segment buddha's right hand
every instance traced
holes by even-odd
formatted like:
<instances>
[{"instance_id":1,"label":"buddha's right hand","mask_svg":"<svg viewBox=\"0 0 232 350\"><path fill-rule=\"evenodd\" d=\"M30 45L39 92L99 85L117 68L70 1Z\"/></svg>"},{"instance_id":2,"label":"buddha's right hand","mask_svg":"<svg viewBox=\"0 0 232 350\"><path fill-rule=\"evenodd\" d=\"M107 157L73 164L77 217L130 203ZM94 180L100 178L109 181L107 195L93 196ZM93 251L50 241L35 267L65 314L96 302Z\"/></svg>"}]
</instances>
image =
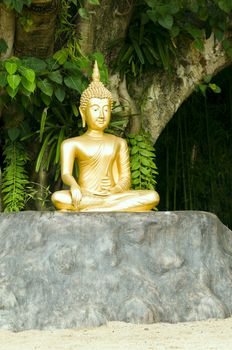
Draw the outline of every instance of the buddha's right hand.
<instances>
[{"instance_id":1,"label":"buddha's right hand","mask_svg":"<svg viewBox=\"0 0 232 350\"><path fill-rule=\"evenodd\" d=\"M77 209L78 209L80 202L82 198L82 194L80 188L76 186L72 186L70 189L72 200L73 206Z\"/></svg>"}]
</instances>

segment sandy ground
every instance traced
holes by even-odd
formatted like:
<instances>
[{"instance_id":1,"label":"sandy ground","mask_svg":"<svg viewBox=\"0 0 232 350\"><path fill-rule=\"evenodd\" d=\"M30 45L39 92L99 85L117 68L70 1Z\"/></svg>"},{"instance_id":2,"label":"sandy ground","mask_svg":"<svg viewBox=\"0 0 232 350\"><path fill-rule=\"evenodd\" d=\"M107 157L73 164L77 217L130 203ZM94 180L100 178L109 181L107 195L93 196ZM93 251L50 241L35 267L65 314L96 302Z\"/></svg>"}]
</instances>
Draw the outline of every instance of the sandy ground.
<instances>
[{"instance_id":1,"label":"sandy ground","mask_svg":"<svg viewBox=\"0 0 232 350\"><path fill-rule=\"evenodd\" d=\"M187 349L202 350L228 350L232 349L232 317L224 320L213 320L174 324L166 324L162 323L150 325L137 325L118 322L111 322L106 325L98 328L76 330L78 329L66 330L36 331L28 331L17 333L1 330L0 333L0 350L65 350L104 350L108 349L127 350L175 350L179 349L183 350Z\"/></svg>"}]
</instances>

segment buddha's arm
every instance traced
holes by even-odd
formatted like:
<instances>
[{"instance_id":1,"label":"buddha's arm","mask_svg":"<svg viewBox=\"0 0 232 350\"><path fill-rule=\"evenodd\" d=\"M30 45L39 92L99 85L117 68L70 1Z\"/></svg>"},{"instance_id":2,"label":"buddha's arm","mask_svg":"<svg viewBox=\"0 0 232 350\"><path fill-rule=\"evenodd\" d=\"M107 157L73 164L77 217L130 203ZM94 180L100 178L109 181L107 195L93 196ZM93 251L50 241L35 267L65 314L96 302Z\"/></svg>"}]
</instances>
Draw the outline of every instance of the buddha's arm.
<instances>
[{"instance_id":1,"label":"buddha's arm","mask_svg":"<svg viewBox=\"0 0 232 350\"><path fill-rule=\"evenodd\" d=\"M129 153L127 144L126 140L122 139L120 139L120 147L116 161L117 162L118 174L118 181L112 192L116 193L117 192L121 192L126 191L130 189L131 179L130 170L130 166Z\"/></svg>"},{"instance_id":2,"label":"buddha's arm","mask_svg":"<svg viewBox=\"0 0 232 350\"><path fill-rule=\"evenodd\" d=\"M64 141L61 145L61 174L62 180L64 183L72 188L80 188L75 179L72 175L73 171L73 167L75 158L75 148L74 144L70 142L67 140L68 141Z\"/></svg>"}]
</instances>

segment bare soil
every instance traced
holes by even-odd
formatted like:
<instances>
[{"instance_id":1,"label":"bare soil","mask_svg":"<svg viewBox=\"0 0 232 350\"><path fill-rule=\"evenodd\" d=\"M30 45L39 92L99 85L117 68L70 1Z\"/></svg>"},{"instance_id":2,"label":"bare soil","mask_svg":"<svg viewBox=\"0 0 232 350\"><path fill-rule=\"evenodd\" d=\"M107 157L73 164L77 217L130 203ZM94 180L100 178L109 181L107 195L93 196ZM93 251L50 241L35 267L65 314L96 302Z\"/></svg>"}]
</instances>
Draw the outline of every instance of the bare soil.
<instances>
[{"instance_id":1,"label":"bare soil","mask_svg":"<svg viewBox=\"0 0 232 350\"><path fill-rule=\"evenodd\" d=\"M62 350L115 350L113 349L122 350L180 350L190 349L199 350L228 350L232 349L232 317L224 320L213 320L173 324L161 323L145 325L130 324L121 322L109 322L107 325L96 328L88 329L78 329L39 331L33 330L16 333L0 330L0 350Z\"/></svg>"}]
</instances>

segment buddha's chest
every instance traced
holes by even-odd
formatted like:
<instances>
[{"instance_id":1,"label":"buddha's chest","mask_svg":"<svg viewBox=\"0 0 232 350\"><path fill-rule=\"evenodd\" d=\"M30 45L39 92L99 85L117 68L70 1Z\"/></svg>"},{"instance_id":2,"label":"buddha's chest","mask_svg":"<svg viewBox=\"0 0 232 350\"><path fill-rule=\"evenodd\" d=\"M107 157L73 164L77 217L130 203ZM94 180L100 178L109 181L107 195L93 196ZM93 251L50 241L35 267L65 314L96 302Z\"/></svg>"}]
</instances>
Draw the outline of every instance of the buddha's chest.
<instances>
[{"instance_id":1,"label":"buddha's chest","mask_svg":"<svg viewBox=\"0 0 232 350\"><path fill-rule=\"evenodd\" d=\"M93 141L89 142L84 142L78 145L78 148L76 152L76 158L78 162L86 161L91 160L101 161L101 160L105 159L114 161L116 156L117 150L117 148L114 142L95 141L96 142Z\"/></svg>"}]
</instances>

